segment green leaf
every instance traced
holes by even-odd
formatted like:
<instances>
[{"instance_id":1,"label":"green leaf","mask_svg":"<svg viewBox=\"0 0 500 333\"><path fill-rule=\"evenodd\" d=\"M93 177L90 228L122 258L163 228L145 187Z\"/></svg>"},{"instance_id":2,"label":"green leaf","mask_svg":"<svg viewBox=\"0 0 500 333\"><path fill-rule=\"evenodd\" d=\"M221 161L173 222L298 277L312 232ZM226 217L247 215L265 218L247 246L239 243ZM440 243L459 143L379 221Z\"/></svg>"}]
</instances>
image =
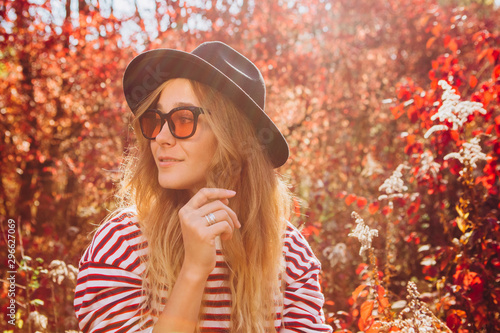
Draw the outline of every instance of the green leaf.
<instances>
[{"instance_id":1,"label":"green leaf","mask_svg":"<svg viewBox=\"0 0 500 333\"><path fill-rule=\"evenodd\" d=\"M32 281L29 285L29 287L36 290L37 289L41 286L40 285L38 281Z\"/></svg>"},{"instance_id":2,"label":"green leaf","mask_svg":"<svg viewBox=\"0 0 500 333\"><path fill-rule=\"evenodd\" d=\"M30 300L30 304L37 306L42 306L44 305L44 301L40 299L35 299L31 301Z\"/></svg>"}]
</instances>

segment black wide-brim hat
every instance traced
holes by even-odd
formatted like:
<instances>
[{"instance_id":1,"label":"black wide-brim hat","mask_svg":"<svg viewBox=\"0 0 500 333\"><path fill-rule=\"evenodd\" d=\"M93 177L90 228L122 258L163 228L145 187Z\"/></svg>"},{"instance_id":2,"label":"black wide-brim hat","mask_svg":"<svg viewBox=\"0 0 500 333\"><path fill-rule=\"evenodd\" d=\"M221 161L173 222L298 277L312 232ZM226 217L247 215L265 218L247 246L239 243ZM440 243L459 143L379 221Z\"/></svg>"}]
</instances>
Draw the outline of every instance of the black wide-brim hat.
<instances>
[{"instance_id":1,"label":"black wide-brim hat","mask_svg":"<svg viewBox=\"0 0 500 333\"><path fill-rule=\"evenodd\" d=\"M277 127L265 112L265 106L266 90L264 80L259 70L251 61L229 46L221 42L207 42L202 44L190 53L172 49L157 49L145 52L135 57L126 68L123 79L123 87L126 100L133 113L135 113L138 105L153 91L162 83L172 78L185 78L200 82L216 89L225 95L250 119L256 130L256 135L266 151L274 167L279 167L287 161L289 154L289 150L287 142Z\"/></svg>"}]
</instances>

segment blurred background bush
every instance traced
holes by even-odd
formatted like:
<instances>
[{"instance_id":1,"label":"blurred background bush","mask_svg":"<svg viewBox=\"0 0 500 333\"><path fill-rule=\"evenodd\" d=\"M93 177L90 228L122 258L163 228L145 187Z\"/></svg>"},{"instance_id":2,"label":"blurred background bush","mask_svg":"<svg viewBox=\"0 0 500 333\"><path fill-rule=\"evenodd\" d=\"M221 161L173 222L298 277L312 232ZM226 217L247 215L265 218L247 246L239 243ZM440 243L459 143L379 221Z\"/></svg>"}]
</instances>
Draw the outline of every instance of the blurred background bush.
<instances>
[{"instance_id":1,"label":"blurred background bush","mask_svg":"<svg viewBox=\"0 0 500 333\"><path fill-rule=\"evenodd\" d=\"M257 1L235 0L199 1L191 0L106 1L102 0L5 0L0 3L0 125L3 135L0 142L0 209L2 232L0 243L5 260L0 271L3 285L0 307L8 313L7 219L16 220L17 289L16 328L7 323L8 317L0 317L2 332L63 332L79 329L71 304L78 261L91 238L91 233L114 206L113 192L124 153L133 141L129 112L121 92L121 76L131 57L150 48L166 47L192 51L201 41L222 40L251 58L262 71L268 87L267 111L288 138L292 158L278 171L287 177L296 198L292 221L302 229L323 264L322 286L326 297L325 312L331 325L338 331L382 331L373 321L394 319L404 306L407 287L416 296L411 280L420 292L420 300L454 332L500 332L500 254L499 237L500 33L499 4L492 1L442 0L377 1L365 0L263 0ZM445 80L460 100L481 103L484 113L472 105L459 126L435 116L446 100L438 81ZM370 227L378 230L369 255L358 256L359 243L348 235L356 224L350 212L357 211ZM427 137L424 133L438 124L447 126ZM466 151L474 141L476 158ZM400 187L387 192L389 182Z\"/></svg>"}]
</instances>

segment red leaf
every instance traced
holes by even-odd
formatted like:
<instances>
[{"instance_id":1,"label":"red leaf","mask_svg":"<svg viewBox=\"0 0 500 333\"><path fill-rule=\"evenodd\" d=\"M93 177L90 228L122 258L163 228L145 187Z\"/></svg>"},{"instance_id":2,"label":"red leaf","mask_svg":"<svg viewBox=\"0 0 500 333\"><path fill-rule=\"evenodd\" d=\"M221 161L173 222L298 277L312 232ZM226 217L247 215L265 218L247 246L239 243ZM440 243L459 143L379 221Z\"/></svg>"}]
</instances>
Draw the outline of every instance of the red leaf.
<instances>
[{"instance_id":1,"label":"red leaf","mask_svg":"<svg viewBox=\"0 0 500 333\"><path fill-rule=\"evenodd\" d=\"M350 194L346 197L345 202L348 206L352 204L356 199L358 197L354 196L356 195Z\"/></svg>"},{"instance_id":2,"label":"red leaf","mask_svg":"<svg viewBox=\"0 0 500 333\"><path fill-rule=\"evenodd\" d=\"M497 80L497 79L500 75L500 65L497 65L494 69L492 74L493 80Z\"/></svg>"},{"instance_id":3,"label":"red leaf","mask_svg":"<svg viewBox=\"0 0 500 333\"><path fill-rule=\"evenodd\" d=\"M407 211L407 215L409 216L413 214L418 211L418 210L420 206L420 202L419 201L411 203Z\"/></svg>"},{"instance_id":4,"label":"red leaf","mask_svg":"<svg viewBox=\"0 0 500 333\"><path fill-rule=\"evenodd\" d=\"M459 327L461 323L461 319L457 314L453 313L446 318L446 324L451 330L456 331Z\"/></svg>"},{"instance_id":5,"label":"red leaf","mask_svg":"<svg viewBox=\"0 0 500 333\"><path fill-rule=\"evenodd\" d=\"M385 206L384 208L383 206L382 213L382 214L386 216L390 213L392 212L392 210L389 206Z\"/></svg>"},{"instance_id":6,"label":"red leaf","mask_svg":"<svg viewBox=\"0 0 500 333\"><path fill-rule=\"evenodd\" d=\"M359 264L356 270L356 274L358 275L361 274L361 273L368 265L364 263L360 263L362 264Z\"/></svg>"},{"instance_id":7,"label":"red leaf","mask_svg":"<svg viewBox=\"0 0 500 333\"><path fill-rule=\"evenodd\" d=\"M320 232L320 228L318 227L322 226L317 222L315 222L302 229L301 233L305 236L307 237L313 235L318 236Z\"/></svg>"},{"instance_id":8,"label":"red leaf","mask_svg":"<svg viewBox=\"0 0 500 333\"><path fill-rule=\"evenodd\" d=\"M363 197L358 197L357 200L357 205L359 208L363 208L367 203L367 199Z\"/></svg>"},{"instance_id":9,"label":"red leaf","mask_svg":"<svg viewBox=\"0 0 500 333\"><path fill-rule=\"evenodd\" d=\"M469 84L471 88L473 88L477 85L478 81L476 77L474 75L470 75L472 76L469 79Z\"/></svg>"},{"instance_id":10,"label":"red leaf","mask_svg":"<svg viewBox=\"0 0 500 333\"><path fill-rule=\"evenodd\" d=\"M496 60L498 59L499 53L500 51L491 48L489 49L487 54L488 60L491 64L495 64Z\"/></svg>"}]
</instances>

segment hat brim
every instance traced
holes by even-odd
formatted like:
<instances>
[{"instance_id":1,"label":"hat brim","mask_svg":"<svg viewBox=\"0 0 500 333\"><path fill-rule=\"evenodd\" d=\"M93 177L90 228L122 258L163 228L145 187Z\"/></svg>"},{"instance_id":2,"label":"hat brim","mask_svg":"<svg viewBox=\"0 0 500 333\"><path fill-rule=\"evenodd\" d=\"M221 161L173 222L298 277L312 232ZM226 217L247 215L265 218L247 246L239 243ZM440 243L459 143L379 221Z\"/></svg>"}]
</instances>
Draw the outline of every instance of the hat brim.
<instances>
[{"instance_id":1,"label":"hat brim","mask_svg":"<svg viewBox=\"0 0 500 333\"><path fill-rule=\"evenodd\" d=\"M186 78L209 85L227 96L252 122L256 130L257 137L265 148L274 167L279 167L287 161L289 154L288 144L275 124L258 104L230 78L206 61L196 55L179 50L169 49L156 49L139 54L130 62L125 71L123 79L123 87L126 101L134 114L138 106L144 99L162 83L172 78Z\"/></svg>"}]
</instances>

